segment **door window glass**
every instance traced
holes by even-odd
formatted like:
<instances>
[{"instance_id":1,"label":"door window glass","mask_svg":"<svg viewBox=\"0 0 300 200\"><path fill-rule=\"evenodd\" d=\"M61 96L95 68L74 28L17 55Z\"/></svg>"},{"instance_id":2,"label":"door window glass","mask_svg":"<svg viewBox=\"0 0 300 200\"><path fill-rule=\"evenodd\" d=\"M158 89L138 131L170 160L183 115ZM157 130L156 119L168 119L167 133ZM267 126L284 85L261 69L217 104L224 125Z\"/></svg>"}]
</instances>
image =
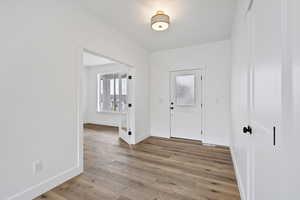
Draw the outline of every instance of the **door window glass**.
<instances>
[{"instance_id":1,"label":"door window glass","mask_svg":"<svg viewBox=\"0 0 300 200\"><path fill-rule=\"evenodd\" d=\"M176 92L175 96L176 100L176 105L181 106L188 106L195 105L195 75L177 75L175 79L175 88Z\"/></svg>"},{"instance_id":2,"label":"door window glass","mask_svg":"<svg viewBox=\"0 0 300 200\"><path fill-rule=\"evenodd\" d=\"M116 73L112 73L110 74L97 74L97 111L100 112L124 112L126 111L127 99L127 74Z\"/></svg>"}]
</instances>

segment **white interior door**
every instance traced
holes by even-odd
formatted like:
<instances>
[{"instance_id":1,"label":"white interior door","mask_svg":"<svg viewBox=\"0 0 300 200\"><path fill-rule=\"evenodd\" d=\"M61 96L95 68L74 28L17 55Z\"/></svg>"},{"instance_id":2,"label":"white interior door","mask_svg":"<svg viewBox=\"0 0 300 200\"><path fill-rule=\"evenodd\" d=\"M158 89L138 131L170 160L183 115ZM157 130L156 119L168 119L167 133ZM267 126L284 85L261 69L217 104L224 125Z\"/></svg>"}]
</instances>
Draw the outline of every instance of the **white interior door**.
<instances>
[{"instance_id":1,"label":"white interior door","mask_svg":"<svg viewBox=\"0 0 300 200\"><path fill-rule=\"evenodd\" d=\"M119 79L124 82L122 84L123 88L119 87L120 88L120 92L118 93L122 94L126 93L126 103L125 107L124 112L122 112L120 116L119 129L119 137L127 143L129 144L133 144L134 142L134 112L133 97L134 99L133 93L134 91L133 74L130 70L125 74L126 79ZM127 83L125 85L124 81L125 82Z\"/></svg>"},{"instance_id":2,"label":"white interior door","mask_svg":"<svg viewBox=\"0 0 300 200\"><path fill-rule=\"evenodd\" d=\"M282 56L281 35L282 31L281 24L281 0L256 0L253 4L251 12L252 58L251 77L250 81L251 89L251 94L250 98L251 106L250 123L253 131L252 138L252 178L251 182L252 194L252 200L264 200L268 199L277 200L281 199L280 194L280 166L281 164L279 160L280 140L281 100L281 78Z\"/></svg>"},{"instance_id":3,"label":"white interior door","mask_svg":"<svg viewBox=\"0 0 300 200\"><path fill-rule=\"evenodd\" d=\"M171 137L182 138L187 139L198 140L202 140L202 103L202 74L201 70L183 70L181 71L174 71L170 73L170 103L171 133Z\"/></svg>"}]
</instances>

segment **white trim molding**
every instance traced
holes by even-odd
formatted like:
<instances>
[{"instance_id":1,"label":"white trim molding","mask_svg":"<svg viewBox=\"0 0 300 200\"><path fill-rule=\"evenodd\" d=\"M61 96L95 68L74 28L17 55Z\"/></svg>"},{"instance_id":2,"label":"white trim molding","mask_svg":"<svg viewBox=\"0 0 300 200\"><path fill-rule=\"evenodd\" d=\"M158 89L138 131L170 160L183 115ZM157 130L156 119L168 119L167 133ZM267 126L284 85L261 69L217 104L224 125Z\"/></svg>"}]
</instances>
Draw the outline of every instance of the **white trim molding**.
<instances>
[{"instance_id":1,"label":"white trim molding","mask_svg":"<svg viewBox=\"0 0 300 200\"><path fill-rule=\"evenodd\" d=\"M7 200L28 200L33 199L59 185L76 176L80 175L83 171L80 167L74 167L59 174L55 176L49 178L42 182L38 184L28 188L8 198Z\"/></svg>"},{"instance_id":2,"label":"white trim molding","mask_svg":"<svg viewBox=\"0 0 300 200\"><path fill-rule=\"evenodd\" d=\"M238 167L235 154L233 149L230 145L230 151L234 167L234 169L238 185L238 187L240 194L241 200L247 200L246 195L242 181L239 168Z\"/></svg>"}]
</instances>

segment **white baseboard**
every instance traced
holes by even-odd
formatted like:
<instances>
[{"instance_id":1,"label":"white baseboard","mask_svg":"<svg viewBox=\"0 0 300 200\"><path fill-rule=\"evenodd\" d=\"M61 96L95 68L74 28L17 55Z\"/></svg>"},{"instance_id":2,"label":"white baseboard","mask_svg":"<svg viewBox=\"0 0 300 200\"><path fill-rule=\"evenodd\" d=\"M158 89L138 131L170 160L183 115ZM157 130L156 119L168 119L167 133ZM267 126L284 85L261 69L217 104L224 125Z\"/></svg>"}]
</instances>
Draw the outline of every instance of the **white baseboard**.
<instances>
[{"instance_id":1,"label":"white baseboard","mask_svg":"<svg viewBox=\"0 0 300 200\"><path fill-rule=\"evenodd\" d=\"M237 180L239 190L241 198L241 200L247 200L243 184L242 182L240 173L235 154L231 146L230 147L231 157L232 157L234 168Z\"/></svg>"},{"instance_id":2,"label":"white baseboard","mask_svg":"<svg viewBox=\"0 0 300 200\"><path fill-rule=\"evenodd\" d=\"M106 122L92 121L87 121L86 124L92 124L99 125L108 126L117 127L120 125L118 123L114 122Z\"/></svg>"},{"instance_id":3,"label":"white baseboard","mask_svg":"<svg viewBox=\"0 0 300 200\"><path fill-rule=\"evenodd\" d=\"M146 139L151 136L149 135L144 135L136 139L135 144L137 144Z\"/></svg>"},{"instance_id":4,"label":"white baseboard","mask_svg":"<svg viewBox=\"0 0 300 200\"><path fill-rule=\"evenodd\" d=\"M162 138L170 139L170 135L157 134L153 133L155 134L151 133L150 136Z\"/></svg>"},{"instance_id":5,"label":"white baseboard","mask_svg":"<svg viewBox=\"0 0 300 200\"><path fill-rule=\"evenodd\" d=\"M83 170L82 169L78 167L74 167L46 180L38 184L28 188L27 189L12 196L7 199L8 200L31 200L50 190L59 185L63 183L72 178L81 174Z\"/></svg>"},{"instance_id":6,"label":"white baseboard","mask_svg":"<svg viewBox=\"0 0 300 200\"><path fill-rule=\"evenodd\" d=\"M202 140L202 142L206 144L210 144L222 146L229 147L230 146L228 142L226 141L219 141L208 139L204 137Z\"/></svg>"}]
</instances>

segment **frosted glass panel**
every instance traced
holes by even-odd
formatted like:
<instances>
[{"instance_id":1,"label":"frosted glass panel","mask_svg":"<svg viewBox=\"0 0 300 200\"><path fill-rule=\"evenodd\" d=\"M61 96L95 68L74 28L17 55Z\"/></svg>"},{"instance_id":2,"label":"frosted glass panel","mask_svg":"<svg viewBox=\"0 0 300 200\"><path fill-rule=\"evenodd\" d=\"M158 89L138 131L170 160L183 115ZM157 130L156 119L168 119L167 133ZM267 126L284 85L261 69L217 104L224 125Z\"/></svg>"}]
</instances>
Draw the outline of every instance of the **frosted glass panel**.
<instances>
[{"instance_id":1,"label":"frosted glass panel","mask_svg":"<svg viewBox=\"0 0 300 200\"><path fill-rule=\"evenodd\" d=\"M176 105L183 106L187 106L194 105L195 103L195 75L178 75L180 76L176 76L175 80L176 90Z\"/></svg>"}]
</instances>

